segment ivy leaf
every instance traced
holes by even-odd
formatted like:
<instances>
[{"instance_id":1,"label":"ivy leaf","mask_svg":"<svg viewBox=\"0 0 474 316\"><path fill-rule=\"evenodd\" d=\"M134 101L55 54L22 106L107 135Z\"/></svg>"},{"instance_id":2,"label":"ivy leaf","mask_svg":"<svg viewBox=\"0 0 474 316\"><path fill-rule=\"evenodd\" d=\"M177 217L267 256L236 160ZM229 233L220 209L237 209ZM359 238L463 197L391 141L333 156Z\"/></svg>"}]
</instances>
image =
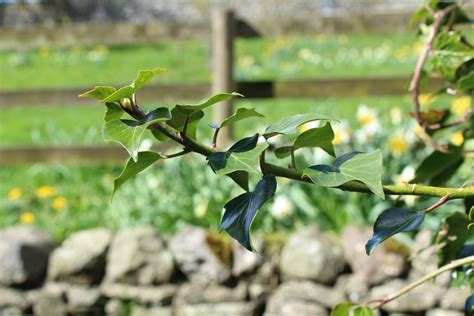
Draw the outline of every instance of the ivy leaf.
<instances>
[{"instance_id":1,"label":"ivy leaf","mask_svg":"<svg viewBox=\"0 0 474 316\"><path fill-rule=\"evenodd\" d=\"M339 304L331 311L330 316L375 316L375 315L372 309L366 306L359 305L351 302L347 302Z\"/></svg>"},{"instance_id":2,"label":"ivy leaf","mask_svg":"<svg viewBox=\"0 0 474 316\"><path fill-rule=\"evenodd\" d=\"M330 187L336 187L350 181L359 181L363 183L376 195L383 199L385 198L381 179L383 171L382 154L380 150L368 154L357 152L351 152L343 155L335 159L332 166L324 165L318 165L307 167L302 174L309 177L313 183L323 186Z\"/></svg>"},{"instance_id":3,"label":"ivy leaf","mask_svg":"<svg viewBox=\"0 0 474 316\"><path fill-rule=\"evenodd\" d=\"M469 233L466 225L469 221L467 216L461 212L457 212L444 219L440 232L437 237L436 242L439 245L443 244L444 246L438 250L438 265L440 266L444 265L457 258L463 246L469 237Z\"/></svg>"},{"instance_id":4,"label":"ivy leaf","mask_svg":"<svg viewBox=\"0 0 474 316\"><path fill-rule=\"evenodd\" d=\"M251 109L245 108L238 108L234 114L226 118L219 124L212 124L210 125L211 127L216 129L218 128L222 128L226 126L231 125L239 121L252 117L263 117L265 116L261 114L256 111L252 107Z\"/></svg>"},{"instance_id":5,"label":"ivy leaf","mask_svg":"<svg viewBox=\"0 0 474 316\"><path fill-rule=\"evenodd\" d=\"M251 242L250 233L251 225L255 217L257 212L264 204L267 201L273 197L276 190L277 183L275 177L270 175L265 175L257 184L254 191L241 194L227 203L224 207L220 227L221 229L226 231L243 246L248 250L253 251L253 247Z\"/></svg>"},{"instance_id":6,"label":"ivy leaf","mask_svg":"<svg viewBox=\"0 0 474 316\"><path fill-rule=\"evenodd\" d=\"M465 309L465 315L468 316L473 316L474 297L474 294L468 297L465 302L465 306L464 311Z\"/></svg>"},{"instance_id":7,"label":"ivy leaf","mask_svg":"<svg viewBox=\"0 0 474 316\"><path fill-rule=\"evenodd\" d=\"M176 105L176 109L180 112L186 115L190 115L196 112L204 109L210 106L220 102L228 100L235 96L239 96L242 97L244 96L240 94L235 92L233 92L229 94L227 93L217 94L211 97L196 104L190 104Z\"/></svg>"},{"instance_id":8,"label":"ivy leaf","mask_svg":"<svg viewBox=\"0 0 474 316\"><path fill-rule=\"evenodd\" d=\"M263 151L267 149L268 145L269 144L263 143L255 145L257 146L251 150L243 152L231 152L226 159L225 165L223 168L215 169L218 175L224 175L240 170L245 171L252 175L261 176L260 165L260 156Z\"/></svg>"},{"instance_id":9,"label":"ivy leaf","mask_svg":"<svg viewBox=\"0 0 474 316\"><path fill-rule=\"evenodd\" d=\"M434 185L433 181L436 180L436 183L439 184L448 180L455 172L448 172L447 177L443 177L443 179L437 178L438 176L442 175L444 171L449 170L450 167L453 167L463 162L462 148L455 146L449 146L449 152L445 153L437 151L435 151L422 161L415 171L415 178L409 182L417 183L421 183L428 182L433 185Z\"/></svg>"},{"instance_id":10,"label":"ivy leaf","mask_svg":"<svg viewBox=\"0 0 474 316\"><path fill-rule=\"evenodd\" d=\"M159 153L148 151L138 152L137 161L135 161L131 158L129 158L125 167L117 178L114 179L114 188L112 194L112 198L117 190L128 180L147 168L157 161L163 158Z\"/></svg>"},{"instance_id":11,"label":"ivy leaf","mask_svg":"<svg viewBox=\"0 0 474 316\"><path fill-rule=\"evenodd\" d=\"M160 67L149 70L140 70L135 80L129 85L121 88L116 91L108 96L104 99L102 99L102 102L114 102L119 101L124 98L129 98L135 93L148 83L156 74L162 73L168 71L165 69Z\"/></svg>"},{"instance_id":12,"label":"ivy leaf","mask_svg":"<svg viewBox=\"0 0 474 316\"><path fill-rule=\"evenodd\" d=\"M186 132L187 137L191 138L196 139L197 127L199 122L204 116L204 111L198 111L188 116L180 112L174 107L171 112L172 118L165 122L169 125L177 130L182 130L184 126L187 116L188 118L188 123L187 127ZM169 139L167 136L158 131L154 130L152 132L157 139L161 141L165 141Z\"/></svg>"},{"instance_id":13,"label":"ivy leaf","mask_svg":"<svg viewBox=\"0 0 474 316\"><path fill-rule=\"evenodd\" d=\"M377 246L390 237L398 233L405 232L409 232L414 230L423 222L425 214L425 210L418 211L414 211L402 208L394 207L395 208L390 208L382 212L377 219L374 225L374 232L372 237L365 246L367 255L373 254L372 253Z\"/></svg>"},{"instance_id":14,"label":"ivy leaf","mask_svg":"<svg viewBox=\"0 0 474 316\"><path fill-rule=\"evenodd\" d=\"M91 97L97 99L101 101L103 100L112 94L116 91L116 88L109 86L97 86L91 90L83 93L78 96L79 97Z\"/></svg>"},{"instance_id":15,"label":"ivy leaf","mask_svg":"<svg viewBox=\"0 0 474 316\"><path fill-rule=\"evenodd\" d=\"M258 133L254 135L240 140L230 147L228 151L231 152L237 153L241 152L245 152L253 149L257 146L259 135Z\"/></svg>"},{"instance_id":16,"label":"ivy leaf","mask_svg":"<svg viewBox=\"0 0 474 316\"><path fill-rule=\"evenodd\" d=\"M287 135L288 134L292 134L297 132L297 128L301 125L309 122L318 120L329 121L336 121L324 115L315 113L309 113L307 114L298 114L281 120L274 123L267 127L263 136L268 139L269 138L275 136L279 134Z\"/></svg>"},{"instance_id":17,"label":"ivy leaf","mask_svg":"<svg viewBox=\"0 0 474 316\"><path fill-rule=\"evenodd\" d=\"M226 175L230 178L244 190L247 191L249 191L249 173L241 170L237 170Z\"/></svg>"},{"instance_id":18,"label":"ivy leaf","mask_svg":"<svg viewBox=\"0 0 474 316\"><path fill-rule=\"evenodd\" d=\"M138 150L142 136L147 127L155 122L168 120L171 118L171 114L167 108L159 108L151 112L140 121L126 120L124 121L121 119L124 113L123 109L116 103L106 103L107 109L104 120L103 135L105 141L112 141L121 144L129 153L135 162L137 161Z\"/></svg>"},{"instance_id":19,"label":"ivy leaf","mask_svg":"<svg viewBox=\"0 0 474 316\"><path fill-rule=\"evenodd\" d=\"M462 90L468 91L469 90L474 89L474 70L467 75L463 77L459 80L458 85L459 89Z\"/></svg>"},{"instance_id":20,"label":"ivy leaf","mask_svg":"<svg viewBox=\"0 0 474 316\"><path fill-rule=\"evenodd\" d=\"M286 146L275 149L275 154L277 158L283 158L288 157L291 153L292 149L295 150L302 148L313 147L318 147L322 149L330 155L335 156L334 148L332 142L334 138L334 134L332 129L330 123L327 123L323 126L318 128L314 128L306 131L299 135L294 142L292 146Z\"/></svg>"}]
</instances>

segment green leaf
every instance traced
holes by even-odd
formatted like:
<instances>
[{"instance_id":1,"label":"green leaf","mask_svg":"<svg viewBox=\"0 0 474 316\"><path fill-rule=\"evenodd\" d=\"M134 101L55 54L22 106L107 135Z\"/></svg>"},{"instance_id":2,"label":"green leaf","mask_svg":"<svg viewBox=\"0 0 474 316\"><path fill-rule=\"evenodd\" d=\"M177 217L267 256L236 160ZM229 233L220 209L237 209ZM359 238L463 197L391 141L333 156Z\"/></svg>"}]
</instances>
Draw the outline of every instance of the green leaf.
<instances>
[{"instance_id":1,"label":"green leaf","mask_svg":"<svg viewBox=\"0 0 474 316\"><path fill-rule=\"evenodd\" d=\"M97 99L101 101L103 100L112 94L116 91L116 88L109 86L97 86L91 90L81 94L77 97L91 97Z\"/></svg>"},{"instance_id":2,"label":"green leaf","mask_svg":"<svg viewBox=\"0 0 474 316\"><path fill-rule=\"evenodd\" d=\"M473 316L474 298L474 294L468 297L465 302L465 308L464 306L465 314L467 316Z\"/></svg>"},{"instance_id":3,"label":"green leaf","mask_svg":"<svg viewBox=\"0 0 474 316\"><path fill-rule=\"evenodd\" d=\"M149 70L140 70L135 80L129 85L121 88L116 91L108 96L104 99L102 99L102 102L114 102L119 101L124 98L129 98L135 93L148 83L156 74L162 73L168 71L165 69L160 67Z\"/></svg>"},{"instance_id":4,"label":"green leaf","mask_svg":"<svg viewBox=\"0 0 474 316\"><path fill-rule=\"evenodd\" d=\"M390 237L398 233L405 232L409 232L415 230L423 221L425 214L425 210L418 211L414 211L402 208L394 207L395 208L390 208L382 212L377 219L374 225L374 232L372 237L365 246L367 255L373 254L372 253L377 246Z\"/></svg>"},{"instance_id":5,"label":"green leaf","mask_svg":"<svg viewBox=\"0 0 474 316\"><path fill-rule=\"evenodd\" d=\"M380 150L368 154L357 152L353 152L345 154L335 159L332 166L324 165L317 165L309 167L304 170L303 175L309 177L313 183L323 186L332 187L339 186L350 181L359 181L363 183L375 194L383 199L385 198L381 179L383 171L382 154Z\"/></svg>"},{"instance_id":6,"label":"green leaf","mask_svg":"<svg viewBox=\"0 0 474 316\"><path fill-rule=\"evenodd\" d=\"M459 89L462 90L468 91L469 90L474 89L474 70L467 75L463 77L459 80L458 85Z\"/></svg>"},{"instance_id":7,"label":"green leaf","mask_svg":"<svg viewBox=\"0 0 474 316\"><path fill-rule=\"evenodd\" d=\"M215 169L218 175L224 175L240 170L245 171L252 175L261 176L260 165L260 156L263 151L267 149L268 145L269 144L263 143L257 144L255 148L251 150L243 152L231 152L229 156L227 157L225 165L223 168Z\"/></svg>"},{"instance_id":8,"label":"green leaf","mask_svg":"<svg viewBox=\"0 0 474 316\"><path fill-rule=\"evenodd\" d=\"M334 148L332 142L334 138L334 134L332 129L330 123L327 123L323 126L318 128L314 128L306 131L299 135L294 142L292 146L286 146L275 149L275 154L277 158L284 158L290 155L292 148L296 151L297 149L311 147L318 147L322 149L330 155L335 156Z\"/></svg>"},{"instance_id":9,"label":"green leaf","mask_svg":"<svg viewBox=\"0 0 474 316\"><path fill-rule=\"evenodd\" d=\"M277 183L275 177L270 175L266 175L258 182L253 192L247 192L240 195L228 202L224 207L220 227L221 229L226 231L243 246L248 250L253 251L253 248L250 236L251 225L255 217L257 212L263 205L267 201L273 197L276 190Z\"/></svg>"},{"instance_id":10,"label":"green leaf","mask_svg":"<svg viewBox=\"0 0 474 316\"><path fill-rule=\"evenodd\" d=\"M120 175L114 180L114 187L112 195L112 199L117 190L128 180L147 168L157 161L163 158L159 153L147 151L143 151L138 153L136 162L131 158L129 158L125 167L122 171Z\"/></svg>"},{"instance_id":11,"label":"green leaf","mask_svg":"<svg viewBox=\"0 0 474 316\"><path fill-rule=\"evenodd\" d=\"M106 103L107 109L104 120L103 133L104 140L116 142L122 145L129 153L135 162L137 161L138 149L140 145L142 135L148 126L156 122L168 120L171 118L171 114L167 108L159 108L151 112L140 121L124 120L121 119L124 113L123 109L117 103Z\"/></svg>"},{"instance_id":12,"label":"green leaf","mask_svg":"<svg viewBox=\"0 0 474 316\"><path fill-rule=\"evenodd\" d=\"M229 93L231 94L226 93L218 94L211 97L196 104L190 104L176 105L176 109L180 112L186 115L189 115L206 108L217 103L228 100L235 96L239 96L242 97L244 96L240 94L235 92Z\"/></svg>"},{"instance_id":13,"label":"green leaf","mask_svg":"<svg viewBox=\"0 0 474 316\"><path fill-rule=\"evenodd\" d=\"M457 212L444 219L440 232L437 237L436 244L443 245L438 251L438 264L441 266L446 264L457 258L464 244L467 240L469 236L469 233L466 226L469 222L468 217L463 213Z\"/></svg>"},{"instance_id":14,"label":"green leaf","mask_svg":"<svg viewBox=\"0 0 474 316\"><path fill-rule=\"evenodd\" d=\"M309 122L318 120L329 121L336 121L324 115L315 113L309 113L307 114L299 114L283 119L272 124L266 128L264 136L268 139L269 138L279 134L292 134L297 132L297 128L301 125Z\"/></svg>"},{"instance_id":15,"label":"green leaf","mask_svg":"<svg viewBox=\"0 0 474 316\"><path fill-rule=\"evenodd\" d=\"M247 172L240 170L236 171L228 174L226 175L230 178L243 189L246 191L249 191L249 175Z\"/></svg>"},{"instance_id":16,"label":"green leaf","mask_svg":"<svg viewBox=\"0 0 474 316\"><path fill-rule=\"evenodd\" d=\"M186 133L187 137L191 138L196 139L197 128L198 124L204 115L204 111L197 111L190 115L189 115L187 128ZM177 130L181 131L183 129L186 119L187 115L180 112L175 108L172 109L171 114L172 118L165 122L169 125ZM167 136L158 131L154 130L152 132L157 139L161 141L165 141L169 139Z\"/></svg>"},{"instance_id":17,"label":"green leaf","mask_svg":"<svg viewBox=\"0 0 474 316\"><path fill-rule=\"evenodd\" d=\"M229 152L245 152L253 149L257 146L259 135L258 133L254 135L253 136L242 139L237 142L228 149Z\"/></svg>"},{"instance_id":18,"label":"green leaf","mask_svg":"<svg viewBox=\"0 0 474 316\"><path fill-rule=\"evenodd\" d=\"M255 109L251 108L252 109L244 108L238 108L235 113L231 116L230 116L225 119L219 124L211 124L210 126L213 128L222 128L226 126L231 125L239 121L252 117L263 117L265 116L255 111Z\"/></svg>"},{"instance_id":19,"label":"green leaf","mask_svg":"<svg viewBox=\"0 0 474 316\"><path fill-rule=\"evenodd\" d=\"M435 178L451 167L454 166L463 160L462 149L461 147L453 146L449 146L449 152L445 153L437 151L435 151L422 161L415 171L415 178L409 182L418 183L423 183L428 182ZM448 179L444 179L446 182L449 178Z\"/></svg>"},{"instance_id":20,"label":"green leaf","mask_svg":"<svg viewBox=\"0 0 474 316\"><path fill-rule=\"evenodd\" d=\"M331 311L330 316L375 316L375 315L372 309L368 307L349 302L339 304Z\"/></svg>"}]
</instances>

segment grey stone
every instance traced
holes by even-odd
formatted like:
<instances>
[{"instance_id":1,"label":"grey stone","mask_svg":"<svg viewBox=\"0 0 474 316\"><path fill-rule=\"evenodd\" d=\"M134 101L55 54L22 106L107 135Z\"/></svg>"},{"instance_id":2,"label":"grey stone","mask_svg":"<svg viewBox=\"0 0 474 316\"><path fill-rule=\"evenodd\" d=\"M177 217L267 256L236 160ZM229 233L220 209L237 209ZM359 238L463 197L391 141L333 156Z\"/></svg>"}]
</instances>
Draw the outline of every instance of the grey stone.
<instances>
[{"instance_id":1,"label":"grey stone","mask_svg":"<svg viewBox=\"0 0 474 316\"><path fill-rule=\"evenodd\" d=\"M438 309L433 309L426 312L425 316L462 316L466 315L462 312L437 308Z\"/></svg>"},{"instance_id":2,"label":"grey stone","mask_svg":"<svg viewBox=\"0 0 474 316\"><path fill-rule=\"evenodd\" d=\"M367 281L364 275L356 274L345 274L339 276L335 284L335 288L342 290L346 295L349 300L355 302L362 302L363 298L368 294L369 288Z\"/></svg>"},{"instance_id":3,"label":"grey stone","mask_svg":"<svg viewBox=\"0 0 474 316\"><path fill-rule=\"evenodd\" d=\"M1 288L0 286L0 309L3 309L12 307L20 309L24 309L28 306L28 302L24 295L19 291L7 288Z\"/></svg>"},{"instance_id":4,"label":"grey stone","mask_svg":"<svg viewBox=\"0 0 474 316\"><path fill-rule=\"evenodd\" d=\"M155 306L151 307L145 307L137 305L133 307L131 312L131 316L171 316L173 315L173 311L171 307L159 307Z\"/></svg>"},{"instance_id":5,"label":"grey stone","mask_svg":"<svg viewBox=\"0 0 474 316\"><path fill-rule=\"evenodd\" d=\"M367 281L369 285L379 284L388 279L392 279L401 275L406 271L407 266L405 257L400 254L386 251L384 245L378 247L374 253L369 258L365 251L365 243L371 238L372 232L372 228L362 228L352 225L345 227L341 237L341 243L345 258L354 273L364 277Z\"/></svg>"},{"instance_id":6,"label":"grey stone","mask_svg":"<svg viewBox=\"0 0 474 316\"><path fill-rule=\"evenodd\" d=\"M0 231L0 285L11 286L34 286L42 282L45 277L48 260L48 257L53 248L51 239L45 234L33 227L27 226L18 226L9 228Z\"/></svg>"},{"instance_id":7,"label":"grey stone","mask_svg":"<svg viewBox=\"0 0 474 316\"><path fill-rule=\"evenodd\" d=\"M331 308L341 302L345 301L345 294L340 290L309 281L289 281L281 284L271 296L269 305L275 304L279 306L286 301L297 301L310 302L324 307Z\"/></svg>"},{"instance_id":8,"label":"grey stone","mask_svg":"<svg viewBox=\"0 0 474 316\"><path fill-rule=\"evenodd\" d=\"M234 288L227 287L219 285L210 285L204 288L198 284L190 283L182 285L178 290L174 300L174 304L187 304L208 303L235 302L242 301L246 299L248 292L248 285L244 282L242 282Z\"/></svg>"},{"instance_id":9,"label":"grey stone","mask_svg":"<svg viewBox=\"0 0 474 316\"><path fill-rule=\"evenodd\" d=\"M258 252L253 252L249 251L243 247L237 242L233 241L233 257L232 274L237 277L254 272L257 268L261 266L264 261L263 257L260 254L263 248L263 242L257 238L253 242L255 248Z\"/></svg>"},{"instance_id":10,"label":"grey stone","mask_svg":"<svg viewBox=\"0 0 474 316\"><path fill-rule=\"evenodd\" d=\"M95 309L97 306L101 297L100 291L98 287L93 287L78 286L76 285L69 288L66 293L67 304L67 308L69 312L77 313L84 312Z\"/></svg>"},{"instance_id":11,"label":"grey stone","mask_svg":"<svg viewBox=\"0 0 474 316\"><path fill-rule=\"evenodd\" d=\"M383 305L381 309L390 312L407 312L411 313L415 312L419 312L430 309L438 304L444 291L443 288L436 284L432 283L424 283L405 294L387 304ZM370 300L379 300L388 295L394 293L407 285L406 281L397 279L373 288L370 292Z\"/></svg>"},{"instance_id":12,"label":"grey stone","mask_svg":"<svg viewBox=\"0 0 474 316\"><path fill-rule=\"evenodd\" d=\"M105 314L108 316L119 316L126 315L127 309L126 304L122 301L118 299L109 299L105 305Z\"/></svg>"},{"instance_id":13,"label":"grey stone","mask_svg":"<svg viewBox=\"0 0 474 316\"><path fill-rule=\"evenodd\" d=\"M462 288L450 288L443 294L440 305L443 309L447 309L459 311L463 311L466 299L466 298L472 294L470 290L466 287Z\"/></svg>"},{"instance_id":14,"label":"grey stone","mask_svg":"<svg viewBox=\"0 0 474 316\"><path fill-rule=\"evenodd\" d=\"M337 241L327 234L322 232L317 226L311 225L298 232L291 236L287 243L282 250L280 265L280 269L285 279L309 279L317 282L326 283L330 283L334 281L339 273L344 269L345 263L341 247Z\"/></svg>"},{"instance_id":15,"label":"grey stone","mask_svg":"<svg viewBox=\"0 0 474 316\"><path fill-rule=\"evenodd\" d=\"M268 297L271 290L270 286L266 284L256 283L252 283L250 284L249 285L248 291L249 293L249 297L251 301L263 302L267 300Z\"/></svg>"},{"instance_id":16,"label":"grey stone","mask_svg":"<svg viewBox=\"0 0 474 316\"><path fill-rule=\"evenodd\" d=\"M55 281L66 281L71 283L84 284L97 284L102 280L105 269L105 257L112 238L112 234L109 230L98 228L97 229L85 230L74 234L64 241L62 245L54 250L51 255L48 270L48 279Z\"/></svg>"},{"instance_id":17,"label":"grey stone","mask_svg":"<svg viewBox=\"0 0 474 316\"><path fill-rule=\"evenodd\" d=\"M168 284L156 286L137 286L122 284L117 284L105 283L101 285L101 292L103 296L110 298L125 300L134 300L140 302L141 304L164 305L170 303L177 291L176 285Z\"/></svg>"},{"instance_id":18,"label":"grey stone","mask_svg":"<svg viewBox=\"0 0 474 316\"><path fill-rule=\"evenodd\" d=\"M157 233L152 227L142 227L138 228L127 229L120 232L115 236L110 247L107 258L106 277L107 282L125 283L139 285L148 285L165 283L169 281L174 271L174 260L171 252L166 249L164 240Z\"/></svg>"},{"instance_id":19,"label":"grey stone","mask_svg":"<svg viewBox=\"0 0 474 316\"><path fill-rule=\"evenodd\" d=\"M288 301L282 301L270 298L264 313L264 316L292 316L296 315L301 316L312 316L316 315L321 316L325 316L329 314L326 309L318 304L313 302L309 302L302 300L289 299Z\"/></svg>"},{"instance_id":20,"label":"grey stone","mask_svg":"<svg viewBox=\"0 0 474 316\"><path fill-rule=\"evenodd\" d=\"M33 311L35 315L40 316L65 316L67 313L66 306L64 302L60 296L53 295L49 294L42 294L33 305Z\"/></svg>"},{"instance_id":21,"label":"grey stone","mask_svg":"<svg viewBox=\"0 0 474 316\"><path fill-rule=\"evenodd\" d=\"M181 305L176 307L175 312L175 316L207 316L211 315L216 316L251 316L256 314L257 307L255 303L249 302L227 302L225 303L209 303L186 305Z\"/></svg>"},{"instance_id":22,"label":"grey stone","mask_svg":"<svg viewBox=\"0 0 474 316\"><path fill-rule=\"evenodd\" d=\"M0 308L0 316L23 316L23 314L22 309L21 309L17 307L8 307L4 308Z\"/></svg>"},{"instance_id":23,"label":"grey stone","mask_svg":"<svg viewBox=\"0 0 474 316\"><path fill-rule=\"evenodd\" d=\"M230 278L231 274L229 263L223 262L223 259L218 257L211 248L211 244L210 235L202 228L188 226L171 238L169 246L178 264L181 271L187 276L190 281L205 285L222 283L226 281Z\"/></svg>"}]
</instances>

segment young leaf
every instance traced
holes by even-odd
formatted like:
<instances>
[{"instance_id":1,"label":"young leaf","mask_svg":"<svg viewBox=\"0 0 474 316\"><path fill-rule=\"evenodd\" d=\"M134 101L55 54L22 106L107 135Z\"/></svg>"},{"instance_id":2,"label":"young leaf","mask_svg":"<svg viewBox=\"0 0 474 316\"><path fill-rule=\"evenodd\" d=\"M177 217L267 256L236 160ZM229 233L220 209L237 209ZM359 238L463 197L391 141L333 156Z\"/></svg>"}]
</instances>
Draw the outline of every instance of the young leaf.
<instances>
[{"instance_id":1,"label":"young leaf","mask_svg":"<svg viewBox=\"0 0 474 316\"><path fill-rule=\"evenodd\" d=\"M234 114L230 116L225 119L219 124L211 124L210 126L213 128L221 128L226 126L231 125L239 121L252 117L264 117L264 116L253 109L243 108L238 108Z\"/></svg>"},{"instance_id":2,"label":"young leaf","mask_svg":"<svg viewBox=\"0 0 474 316\"><path fill-rule=\"evenodd\" d=\"M330 155L335 156L334 148L332 142L334 138L334 134L332 129L330 123L327 123L323 126L318 128L314 128L306 131L298 136L294 142L292 146L286 146L275 149L275 155L279 158L283 158L289 156L291 153L292 149L295 150L302 148L309 147L318 147L322 149Z\"/></svg>"},{"instance_id":3,"label":"young leaf","mask_svg":"<svg viewBox=\"0 0 474 316\"><path fill-rule=\"evenodd\" d=\"M129 153L135 162L137 161L138 150L141 140L142 135L148 126L156 122L169 120L171 117L169 110L165 108L158 108L147 115L141 122L129 120L123 121L121 118L125 112L123 110L117 103L106 103L107 109L104 120L103 133L104 140L116 142L122 145Z\"/></svg>"},{"instance_id":4,"label":"young leaf","mask_svg":"<svg viewBox=\"0 0 474 316\"><path fill-rule=\"evenodd\" d=\"M198 123L202 119L204 115L204 111L198 111L188 116L180 112L175 108L172 109L171 114L172 118L165 122L169 125L177 130L181 131L185 124L186 118L188 117L188 124L186 129L186 133L187 137L191 138L196 139L196 135ZM165 141L169 139L168 137L160 132L153 130L153 134L157 139L161 141Z\"/></svg>"},{"instance_id":5,"label":"young leaf","mask_svg":"<svg viewBox=\"0 0 474 316\"><path fill-rule=\"evenodd\" d=\"M324 115L315 113L309 113L307 114L299 114L283 119L272 124L266 128L264 135L267 139L271 137L275 136L279 134L292 134L297 132L297 127L305 123L318 120L329 121L336 121Z\"/></svg>"},{"instance_id":6,"label":"young leaf","mask_svg":"<svg viewBox=\"0 0 474 316\"><path fill-rule=\"evenodd\" d=\"M149 70L140 70L135 80L129 85L121 88L116 91L108 96L104 99L102 99L102 102L114 102L119 101L124 98L129 98L135 93L139 90L154 77L154 75L168 71L165 69L160 67Z\"/></svg>"},{"instance_id":7,"label":"young leaf","mask_svg":"<svg viewBox=\"0 0 474 316\"><path fill-rule=\"evenodd\" d=\"M163 157L159 153L147 151L143 151L138 153L137 159L136 163L132 158L129 158L125 167L122 171L120 175L114 180L114 188L112 194L112 198L117 190L128 180L137 174L144 170Z\"/></svg>"},{"instance_id":8,"label":"young leaf","mask_svg":"<svg viewBox=\"0 0 474 316\"><path fill-rule=\"evenodd\" d=\"M468 240L469 234L466 225L469 221L466 215L460 212L457 212L444 219L441 229L441 233L439 233L436 240L436 244L443 245L438 251L438 265L440 266L444 265L457 258L464 244Z\"/></svg>"},{"instance_id":9,"label":"young leaf","mask_svg":"<svg viewBox=\"0 0 474 316\"><path fill-rule=\"evenodd\" d=\"M339 186L350 181L359 181L363 183L375 194L383 199L385 198L381 178L383 172L382 155L381 150L376 150L374 153L367 154L355 152L348 153L335 159L332 166L324 165L317 165L309 167L304 170L303 175L309 177L313 183L323 186L332 187Z\"/></svg>"},{"instance_id":10,"label":"young leaf","mask_svg":"<svg viewBox=\"0 0 474 316\"><path fill-rule=\"evenodd\" d=\"M112 94L116 91L116 88L109 86L97 86L91 90L83 93L78 96L79 97L91 97L97 99L101 101L103 100Z\"/></svg>"},{"instance_id":11,"label":"young leaf","mask_svg":"<svg viewBox=\"0 0 474 316\"><path fill-rule=\"evenodd\" d=\"M366 306L358 305L354 303L350 302L347 302L339 304L331 311L330 316L373 316L375 315L372 309Z\"/></svg>"},{"instance_id":12,"label":"young leaf","mask_svg":"<svg viewBox=\"0 0 474 316\"><path fill-rule=\"evenodd\" d=\"M244 96L240 94L235 92L229 93L231 94L226 93L218 94L211 97L196 104L188 105L176 105L176 109L180 112L186 115L189 115L206 108L217 103L228 100L235 96L239 96L242 97Z\"/></svg>"},{"instance_id":13,"label":"young leaf","mask_svg":"<svg viewBox=\"0 0 474 316\"><path fill-rule=\"evenodd\" d=\"M225 175L233 172L239 170L245 171L249 173L257 176L261 176L260 165L260 156L263 151L267 149L268 144L264 143L261 143L251 150L243 152L233 152L226 158L225 168L215 169L218 175Z\"/></svg>"},{"instance_id":14,"label":"young leaf","mask_svg":"<svg viewBox=\"0 0 474 316\"><path fill-rule=\"evenodd\" d=\"M266 175L258 182L253 192L247 192L240 195L228 202L224 207L220 228L226 231L243 246L253 252L253 247L251 242L250 233L251 225L255 217L257 212L263 205L267 201L272 198L276 190L277 183L275 177L270 175Z\"/></svg>"},{"instance_id":15,"label":"young leaf","mask_svg":"<svg viewBox=\"0 0 474 316\"><path fill-rule=\"evenodd\" d=\"M474 294L468 297L465 302L465 308L464 306L465 314L467 316L473 316L474 298Z\"/></svg>"},{"instance_id":16,"label":"young leaf","mask_svg":"<svg viewBox=\"0 0 474 316\"><path fill-rule=\"evenodd\" d=\"M398 233L405 232L409 232L415 230L423 221L425 215L425 211L414 211L402 208L393 207L395 208L390 208L382 212L377 219L374 225L374 232L372 237L365 246L367 255L373 254L372 253L377 246L390 237Z\"/></svg>"}]
</instances>

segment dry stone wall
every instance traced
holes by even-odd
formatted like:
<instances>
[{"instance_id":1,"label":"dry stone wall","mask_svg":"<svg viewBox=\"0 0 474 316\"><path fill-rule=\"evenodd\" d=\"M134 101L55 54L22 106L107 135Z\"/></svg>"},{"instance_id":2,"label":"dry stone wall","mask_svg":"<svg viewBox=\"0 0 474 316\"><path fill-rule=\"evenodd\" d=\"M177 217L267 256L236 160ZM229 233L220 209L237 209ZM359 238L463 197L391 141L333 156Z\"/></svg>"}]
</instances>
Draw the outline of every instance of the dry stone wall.
<instances>
[{"instance_id":1,"label":"dry stone wall","mask_svg":"<svg viewBox=\"0 0 474 316\"><path fill-rule=\"evenodd\" d=\"M287 241L269 241L256 238L255 244L261 255L250 253L224 236L208 232L201 228L188 226L173 236L164 236L149 226L126 229L115 233L102 228L81 231L73 234L56 248L47 235L32 227L11 227L0 232L0 316L30 314L42 316L67 315L199 316L212 315L310 315L327 316L334 305L347 300L362 302L380 298L397 290L423 273L436 268L432 263L436 261L434 252L427 249L408 263L407 257L426 247L431 239L430 232L418 233L416 249L379 248L369 259L364 252L364 243L371 234L371 229L348 226L339 239L313 225L294 233ZM383 307L383 315L461 316L465 298L471 293L465 288L448 288L450 275L446 274Z\"/></svg>"}]
</instances>

